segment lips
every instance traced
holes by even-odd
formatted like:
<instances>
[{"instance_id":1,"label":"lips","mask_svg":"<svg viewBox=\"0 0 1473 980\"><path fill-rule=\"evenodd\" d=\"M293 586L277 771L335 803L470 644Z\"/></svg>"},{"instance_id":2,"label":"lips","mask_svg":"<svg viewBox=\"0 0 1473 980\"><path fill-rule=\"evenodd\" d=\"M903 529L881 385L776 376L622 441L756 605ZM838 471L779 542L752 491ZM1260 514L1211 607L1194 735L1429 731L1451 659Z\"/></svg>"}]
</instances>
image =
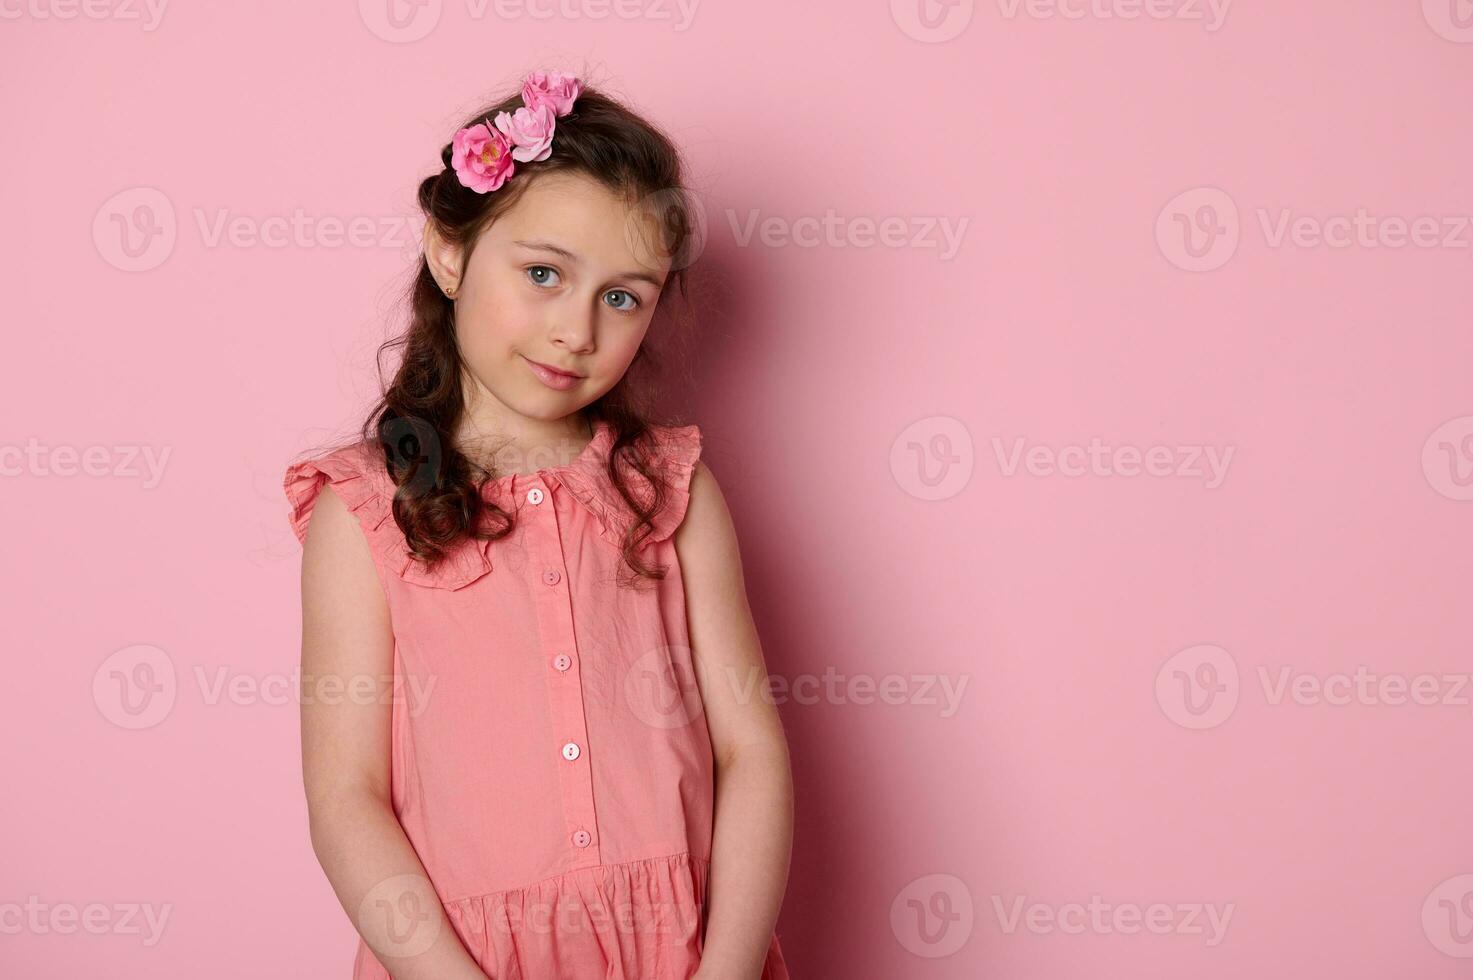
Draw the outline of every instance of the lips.
<instances>
[{"instance_id":1,"label":"lips","mask_svg":"<svg viewBox=\"0 0 1473 980\"><path fill-rule=\"evenodd\" d=\"M564 371L535 361L523 355L533 375L546 386L555 390L564 391L571 389L582 380L582 376Z\"/></svg>"},{"instance_id":2,"label":"lips","mask_svg":"<svg viewBox=\"0 0 1473 980\"><path fill-rule=\"evenodd\" d=\"M574 379L579 379L583 376L571 371L558 368L552 365L534 361L528 358L529 362L551 373Z\"/></svg>"}]
</instances>

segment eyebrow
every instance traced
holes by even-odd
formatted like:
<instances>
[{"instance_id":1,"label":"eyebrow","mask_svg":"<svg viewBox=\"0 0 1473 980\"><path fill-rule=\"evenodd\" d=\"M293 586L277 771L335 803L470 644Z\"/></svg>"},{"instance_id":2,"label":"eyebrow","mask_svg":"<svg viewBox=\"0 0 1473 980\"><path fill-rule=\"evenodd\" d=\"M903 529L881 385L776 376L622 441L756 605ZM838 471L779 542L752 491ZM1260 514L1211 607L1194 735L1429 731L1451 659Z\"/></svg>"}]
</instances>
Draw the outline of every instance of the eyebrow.
<instances>
[{"instance_id":1,"label":"eyebrow","mask_svg":"<svg viewBox=\"0 0 1473 980\"><path fill-rule=\"evenodd\" d=\"M552 252L575 264L579 262L579 257L570 251L550 242L538 240L514 240L513 244L531 249ZM663 281L649 273L641 271L633 271L620 274L617 278L622 278L639 280L649 283L658 289L663 288Z\"/></svg>"}]
</instances>

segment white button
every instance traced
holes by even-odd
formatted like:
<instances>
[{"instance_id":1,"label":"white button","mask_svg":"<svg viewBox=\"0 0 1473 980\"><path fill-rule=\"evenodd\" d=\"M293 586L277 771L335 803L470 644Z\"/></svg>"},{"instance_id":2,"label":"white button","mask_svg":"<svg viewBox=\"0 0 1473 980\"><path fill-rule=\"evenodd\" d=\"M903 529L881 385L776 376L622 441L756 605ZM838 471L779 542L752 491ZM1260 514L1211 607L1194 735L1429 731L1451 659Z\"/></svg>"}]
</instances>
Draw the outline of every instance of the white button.
<instances>
[{"instance_id":1,"label":"white button","mask_svg":"<svg viewBox=\"0 0 1473 980\"><path fill-rule=\"evenodd\" d=\"M527 497L528 501L533 505L540 504L544 498L544 493L542 489L534 487L528 492Z\"/></svg>"},{"instance_id":2,"label":"white button","mask_svg":"<svg viewBox=\"0 0 1473 980\"><path fill-rule=\"evenodd\" d=\"M570 742L563 745L562 752L564 758L570 761L575 760L579 757L580 749L576 743Z\"/></svg>"},{"instance_id":3,"label":"white button","mask_svg":"<svg viewBox=\"0 0 1473 980\"><path fill-rule=\"evenodd\" d=\"M571 657L565 655L558 655L554 660L554 665L557 670L562 671L567 671L571 665Z\"/></svg>"},{"instance_id":4,"label":"white button","mask_svg":"<svg viewBox=\"0 0 1473 980\"><path fill-rule=\"evenodd\" d=\"M585 830L577 830L573 836L573 841L575 845L581 848L589 846L592 839L591 834Z\"/></svg>"}]
</instances>

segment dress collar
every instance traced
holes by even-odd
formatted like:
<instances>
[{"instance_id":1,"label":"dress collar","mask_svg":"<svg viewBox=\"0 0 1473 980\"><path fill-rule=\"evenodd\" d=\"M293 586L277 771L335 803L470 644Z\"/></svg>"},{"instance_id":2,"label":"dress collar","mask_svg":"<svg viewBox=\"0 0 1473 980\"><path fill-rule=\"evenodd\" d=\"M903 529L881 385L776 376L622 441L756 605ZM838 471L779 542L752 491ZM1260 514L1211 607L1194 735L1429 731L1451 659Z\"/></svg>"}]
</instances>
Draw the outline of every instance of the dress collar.
<instances>
[{"instance_id":1,"label":"dress collar","mask_svg":"<svg viewBox=\"0 0 1473 980\"><path fill-rule=\"evenodd\" d=\"M486 483L482 494L510 513L518 512L528 490L539 482L564 489L595 518L603 538L620 548L633 517L631 510L607 475L607 462L615 437L611 423L597 419L593 438L571 462L525 474L509 474ZM400 578L419 585L454 590L470 585L493 570L493 541L470 538L458 543L432 571L409 554L407 544L392 515L391 503L395 487L380 465L378 469L385 488L368 517L391 568ZM638 544L639 549L670 537L683 517L689 498L690 477L701 448L701 434L695 425L670 429L655 427L650 433L651 464L667 490L667 505L655 516L653 529ZM629 465L621 464L628 490L645 506L650 506L655 490Z\"/></svg>"}]
</instances>

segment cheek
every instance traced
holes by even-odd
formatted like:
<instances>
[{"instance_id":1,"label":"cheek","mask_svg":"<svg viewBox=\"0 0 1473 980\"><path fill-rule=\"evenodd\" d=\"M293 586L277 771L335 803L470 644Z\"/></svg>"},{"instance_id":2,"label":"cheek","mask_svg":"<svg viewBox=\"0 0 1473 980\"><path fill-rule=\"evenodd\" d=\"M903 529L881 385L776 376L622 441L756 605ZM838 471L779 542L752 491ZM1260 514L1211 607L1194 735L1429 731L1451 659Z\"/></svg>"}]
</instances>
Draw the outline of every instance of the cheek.
<instances>
[{"instance_id":1,"label":"cheek","mask_svg":"<svg viewBox=\"0 0 1473 980\"><path fill-rule=\"evenodd\" d=\"M456 313L457 337L463 352L469 360L479 356L494 356L508 347L522 345L533 331L536 321L535 312L528 296L515 288L515 284L493 279L478 282L474 291L458 305Z\"/></svg>"},{"instance_id":2,"label":"cheek","mask_svg":"<svg viewBox=\"0 0 1473 980\"><path fill-rule=\"evenodd\" d=\"M635 357L638 352L646 332L640 331L635 333L624 335L618 338L613 346L621 364L626 365Z\"/></svg>"},{"instance_id":3,"label":"cheek","mask_svg":"<svg viewBox=\"0 0 1473 980\"><path fill-rule=\"evenodd\" d=\"M636 355L647 333L648 323L641 327L625 323L615 323L604 331L600 340L600 354L611 370L623 371Z\"/></svg>"}]
</instances>

